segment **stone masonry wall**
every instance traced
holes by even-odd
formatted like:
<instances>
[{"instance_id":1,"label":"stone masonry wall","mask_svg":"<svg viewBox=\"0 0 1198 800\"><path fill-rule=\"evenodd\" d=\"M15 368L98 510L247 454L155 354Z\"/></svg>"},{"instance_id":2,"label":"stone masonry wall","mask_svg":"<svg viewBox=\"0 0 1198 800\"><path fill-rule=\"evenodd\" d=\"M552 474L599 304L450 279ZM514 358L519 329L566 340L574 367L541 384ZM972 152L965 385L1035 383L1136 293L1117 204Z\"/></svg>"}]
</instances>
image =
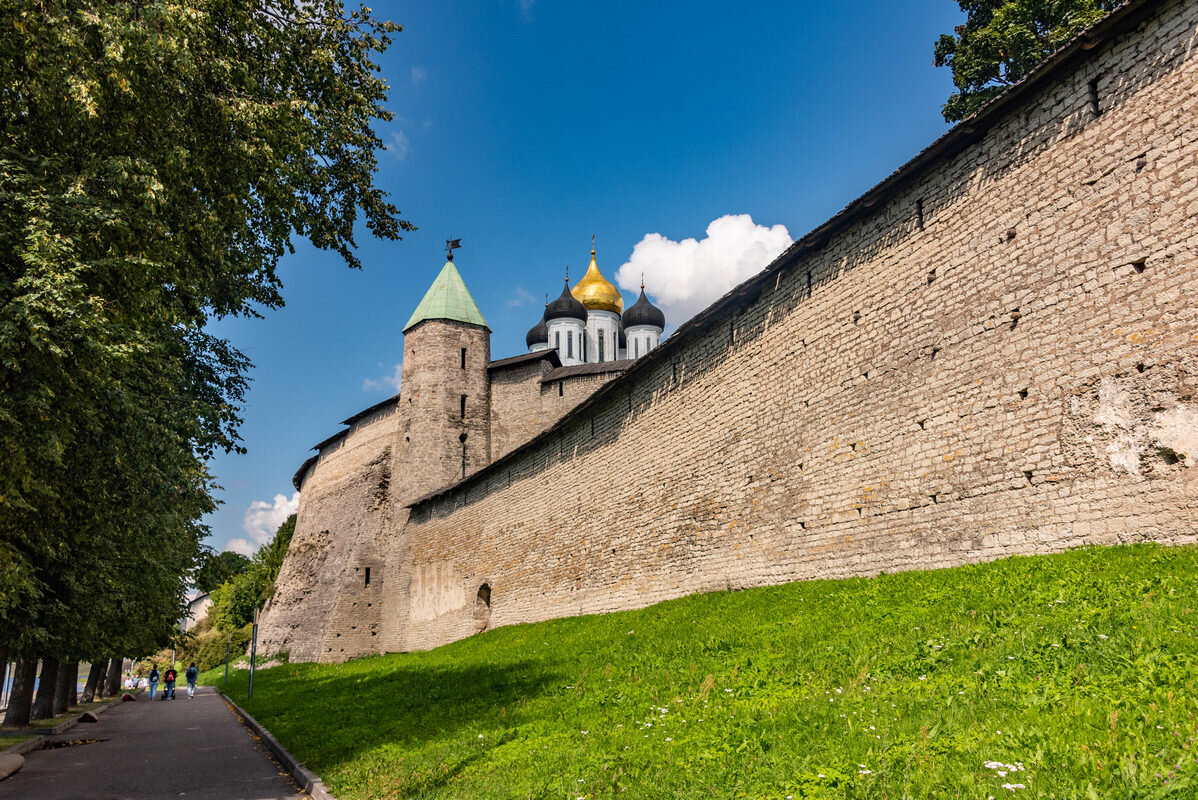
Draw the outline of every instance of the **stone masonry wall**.
<instances>
[{"instance_id":1,"label":"stone masonry wall","mask_svg":"<svg viewBox=\"0 0 1198 800\"><path fill-rule=\"evenodd\" d=\"M296 661L335 660L378 651L385 559L382 547L386 531L395 529L390 520L394 504L391 495L393 482L403 477L393 471L398 434L407 419L402 406L390 405L354 423L342 438L322 448L318 460L308 471L301 487L296 529L270 602L265 609L259 633L259 648L265 653L288 651ZM365 569L371 568L371 584L365 582Z\"/></svg>"},{"instance_id":2,"label":"stone masonry wall","mask_svg":"<svg viewBox=\"0 0 1198 800\"><path fill-rule=\"evenodd\" d=\"M541 378L553 367L547 360L538 360L490 371L491 393L491 458L496 459L529 440L560 418L561 413L548 418L542 411L541 394Z\"/></svg>"},{"instance_id":3,"label":"stone masonry wall","mask_svg":"<svg viewBox=\"0 0 1198 800\"><path fill-rule=\"evenodd\" d=\"M402 532L405 552L390 567L406 576L384 590L389 613L406 613L384 648L422 650L479 630L478 587L490 586L489 626L638 607L692 592L949 565L1081 545L1147 539L1182 543L1198 539L1198 277L1198 3L1163 3L1140 28L1103 43L1072 73L1045 84L968 148L924 171L889 201L756 284L761 292L709 324L668 341L540 440L414 508Z\"/></svg>"}]
</instances>

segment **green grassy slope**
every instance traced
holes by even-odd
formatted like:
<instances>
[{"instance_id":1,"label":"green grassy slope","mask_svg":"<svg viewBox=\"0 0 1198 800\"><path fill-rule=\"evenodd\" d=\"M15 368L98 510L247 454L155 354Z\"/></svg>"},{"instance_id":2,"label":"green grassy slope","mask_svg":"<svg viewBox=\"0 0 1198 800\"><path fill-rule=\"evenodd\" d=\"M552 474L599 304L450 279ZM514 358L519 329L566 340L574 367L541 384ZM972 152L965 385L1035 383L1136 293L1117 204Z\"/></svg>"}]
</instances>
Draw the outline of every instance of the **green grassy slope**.
<instances>
[{"instance_id":1,"label":"green grassy slope","mask_svg":"<svg viewBox=\"0 0 1198 800\"><path fill-rule=\"evenodd\" d=\"M245 701L246 672L230 679L230 693L327 782L339 800L388 797L535 798L622 797L843 798L1198 798L1195 750L1198 661L1194 625L1198 603L1198 548L1133 547L1092 549L937 571L838 581L823 581L689 597L638 611L503 628L429 652L378 657L334 665L284 665L257 673L254 699ZM220 670L203 676L219 686Z\"/></svg>"}]
</instances>

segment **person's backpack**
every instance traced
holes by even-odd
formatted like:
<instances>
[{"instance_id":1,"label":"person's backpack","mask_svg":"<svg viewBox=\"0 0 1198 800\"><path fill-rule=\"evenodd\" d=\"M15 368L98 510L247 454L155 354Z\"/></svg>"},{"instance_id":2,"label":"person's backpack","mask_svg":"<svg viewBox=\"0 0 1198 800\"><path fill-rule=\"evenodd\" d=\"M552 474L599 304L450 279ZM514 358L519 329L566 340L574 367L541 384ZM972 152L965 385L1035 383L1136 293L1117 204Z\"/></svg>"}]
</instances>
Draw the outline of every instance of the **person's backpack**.
<instances>
[{"instance_id":1,"label":"person's backpack","mask_svg":"<svg viewBox=\"0 0 1198 800\"><path fill-rule=\"evenodd\" d=\"M159 682L159 672L155 669L150 672L147 679L151 682Z\"/></svg>"},{"instance_id":2,"label":"person's backpack","mask_svg":"<svg viewBox=\"0 0 1198 800\"><path fill-rule=\"evenodd\" d=\"M166 676L166 682L174 682L176 679L176 673L174 669L172 669L167 671Z\"/></svg>"},{"instance_id":3,"label":"person's backpack","mask_svg":"<svg viewBox=\"0 0 1198 800\"><path fill-rule=\"evenodd\" d=\"M186 676L187 680L192 681L196 679L198 675L198 669L194 667L189 667L186 672Z\"/></svg>"}]
</instances>

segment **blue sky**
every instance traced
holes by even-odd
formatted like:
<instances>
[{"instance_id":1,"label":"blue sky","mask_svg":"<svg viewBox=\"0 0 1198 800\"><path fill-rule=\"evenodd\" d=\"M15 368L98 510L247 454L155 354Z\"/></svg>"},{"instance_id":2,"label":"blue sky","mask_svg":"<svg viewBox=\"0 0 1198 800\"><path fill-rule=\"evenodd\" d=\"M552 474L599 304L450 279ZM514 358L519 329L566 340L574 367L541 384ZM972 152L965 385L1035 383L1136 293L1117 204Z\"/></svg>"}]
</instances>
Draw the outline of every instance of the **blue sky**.
<instances>
[{"instance_id":1,"label":"blue sky","mask_svg":"<svg viewBox=\"0 0 1198 800\"><path fill-rule=\"evenodd\" d=\"M405 26L379 64L393 91L388 106L397 117L378 131L386 143L376 181L419 229L396 243L359 237L363 271L350 271L333 255L302 246L280 266L287 306L258 320L225 320L214 326L255 362L242 432L248 455L220 455L211 464L224 505L208 519L212 547L248 550L268 536L294 502L291 476L316 442L339 430L339 421L390 394L402 350L401 328L444 262L444 239L463 239L455 261L492 330L493 359L525 352L524 334L539 318L545 293L558 295L566 265L580 278L595 234L600 269L633 299L641 270L671 329L720 293L719 281L740 281L780 246L822 223L948 129L938 110L952 89L950 73L932 66L933 40L964 20L952 0L722 3L643 0L597 4L543 0L439 0L374 6L376 13Z\"/></svg>"}]
</instances>

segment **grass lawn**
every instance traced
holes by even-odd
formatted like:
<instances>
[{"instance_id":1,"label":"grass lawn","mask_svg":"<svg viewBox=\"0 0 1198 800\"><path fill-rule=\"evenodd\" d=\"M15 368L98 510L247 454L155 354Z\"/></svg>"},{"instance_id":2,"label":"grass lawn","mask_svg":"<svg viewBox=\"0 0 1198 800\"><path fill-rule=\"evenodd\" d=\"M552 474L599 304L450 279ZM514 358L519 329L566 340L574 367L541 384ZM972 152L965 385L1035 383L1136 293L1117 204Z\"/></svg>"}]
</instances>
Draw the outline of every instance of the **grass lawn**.
<instances>
[{"instance_id":1,"label":"grass lawn","mask_svg":"<svg viewBox=\"0 0 1198 800\"><path fill-rule=\"evenodd\" d=\"M1196 752L1198 549L1142 546L1091 549L944 570L838 581L821 581L689 597L636 611L501 628L428 652L368 658L337 665L285 664L257 673L253 700L245 699L247 672L230 672L229 693L326 781L337 798L569 798L611 796L662 798L1198 798ZM224 667L201 675L201 681L220 686Z\"/></svg>"}]
</instances>

